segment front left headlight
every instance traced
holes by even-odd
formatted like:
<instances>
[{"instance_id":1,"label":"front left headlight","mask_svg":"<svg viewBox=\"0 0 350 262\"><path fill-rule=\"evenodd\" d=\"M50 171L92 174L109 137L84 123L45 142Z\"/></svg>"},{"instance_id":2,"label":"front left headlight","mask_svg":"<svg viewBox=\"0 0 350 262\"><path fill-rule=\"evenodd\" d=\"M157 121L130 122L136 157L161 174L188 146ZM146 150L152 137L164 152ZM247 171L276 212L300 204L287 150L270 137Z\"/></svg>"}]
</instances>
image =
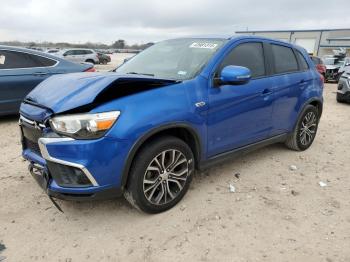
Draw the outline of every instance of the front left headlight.
<instances>
[{"instance_id":1,"label":"front left headlight","mask_svg":"<svg viewBox=\"0 0 350 262\"><path fill-rule=\"evenodd\" d=\"M107 112L91 114L90 113L82 114L76 114L59 116L55 117L50 120L50 125L53 130L58 133L64 135L79 139L94 139L102 137L113 125L116 121L120 115L120 111L110 111L112 112Z\"/></svg>"}]
</instances>

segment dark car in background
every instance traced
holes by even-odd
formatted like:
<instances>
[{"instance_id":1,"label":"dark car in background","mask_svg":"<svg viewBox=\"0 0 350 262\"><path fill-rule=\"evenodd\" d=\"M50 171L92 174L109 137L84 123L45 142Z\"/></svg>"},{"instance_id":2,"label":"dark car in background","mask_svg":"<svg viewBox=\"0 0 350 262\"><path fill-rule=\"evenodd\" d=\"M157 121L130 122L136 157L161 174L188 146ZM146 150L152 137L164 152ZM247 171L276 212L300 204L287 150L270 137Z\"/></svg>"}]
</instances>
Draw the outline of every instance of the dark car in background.
<instances>
[{"instance_id":1,"label":"dark car in background","mask_svg":"<svg viewBox=\"0 0 350 262\"><path fill-rule=\"evenodd\" d=\"M109 55L99 52L97 52L97 55L99 60L99 64L104 64L104 65L109 63L110 61L111 63L111 57Z\"/></svg>"},{"instance_id":2,"label":"dark car in background","mask_svg":"<svg viewBox=\"0 0 350 262\"><path fill-rule=\"evenodd\" d=\"M73 63L49 54L27 49L14 47L2 46L0 44L0 115L8 115L18 113L20 105L24 97L35 87L41 82L52 75L77 72L84 72L95 71L93 64L81 64Z\"/></svg>"}]
</instances>

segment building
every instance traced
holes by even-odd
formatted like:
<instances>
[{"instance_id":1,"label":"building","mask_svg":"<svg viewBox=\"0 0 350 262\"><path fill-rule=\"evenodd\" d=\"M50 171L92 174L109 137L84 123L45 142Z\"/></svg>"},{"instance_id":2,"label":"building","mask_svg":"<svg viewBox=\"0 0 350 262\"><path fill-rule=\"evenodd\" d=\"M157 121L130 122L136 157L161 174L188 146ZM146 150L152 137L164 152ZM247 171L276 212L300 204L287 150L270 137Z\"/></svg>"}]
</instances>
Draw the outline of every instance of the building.
<instances>
[{"instance_id":1,"label":"building","mask_svg":"<svg viewBox=\"0 0 350 262\"><path fill-rule=\"evenodd\" d=\"M257 35L281 40L299 45L303 47L310 53L321 57L325 55L329 55L333 54L333 50L342 48L346 49L348 57L350 55L350 29L319 29L317 30L287 30L265 31L237 31L236 34L253 35Z\"/></svg>"}]
</instances>

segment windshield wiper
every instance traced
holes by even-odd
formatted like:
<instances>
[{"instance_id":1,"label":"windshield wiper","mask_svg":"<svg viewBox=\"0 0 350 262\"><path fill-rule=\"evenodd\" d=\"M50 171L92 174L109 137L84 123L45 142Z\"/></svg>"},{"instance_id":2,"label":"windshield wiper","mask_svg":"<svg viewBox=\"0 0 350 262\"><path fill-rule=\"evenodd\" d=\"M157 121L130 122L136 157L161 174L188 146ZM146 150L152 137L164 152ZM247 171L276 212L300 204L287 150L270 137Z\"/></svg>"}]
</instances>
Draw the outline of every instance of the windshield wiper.
<instances>
[{"instance_id":1,"label":"windshield wiper","mask_svg":"<svg viewBox=\"0 0 350 262\"><path fill-rule=\"evenodd\" d=\"M142 75L150 76L154 77L155 75L154 74L146 73L131 72L129 72L125 74L129 74Z\"/></svg>"}]
</instances>

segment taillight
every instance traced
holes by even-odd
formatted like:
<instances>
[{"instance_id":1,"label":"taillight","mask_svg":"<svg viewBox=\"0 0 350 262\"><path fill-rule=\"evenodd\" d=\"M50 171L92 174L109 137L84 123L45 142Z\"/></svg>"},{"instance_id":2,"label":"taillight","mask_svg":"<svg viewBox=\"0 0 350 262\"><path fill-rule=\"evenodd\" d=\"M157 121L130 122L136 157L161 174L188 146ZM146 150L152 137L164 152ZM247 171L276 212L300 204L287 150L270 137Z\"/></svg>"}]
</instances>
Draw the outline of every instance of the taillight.
<instances>
[{"instance_id":1,"label":"taillight","mask_svg":"<svg viewBox=\"0 0 350 262\"><path fill-rule=\"evenodd\" d=\"M94 67L90 67L92 68L89 68L83 72L96 72L96 69Z\"/></svg>"}]
</instances>

